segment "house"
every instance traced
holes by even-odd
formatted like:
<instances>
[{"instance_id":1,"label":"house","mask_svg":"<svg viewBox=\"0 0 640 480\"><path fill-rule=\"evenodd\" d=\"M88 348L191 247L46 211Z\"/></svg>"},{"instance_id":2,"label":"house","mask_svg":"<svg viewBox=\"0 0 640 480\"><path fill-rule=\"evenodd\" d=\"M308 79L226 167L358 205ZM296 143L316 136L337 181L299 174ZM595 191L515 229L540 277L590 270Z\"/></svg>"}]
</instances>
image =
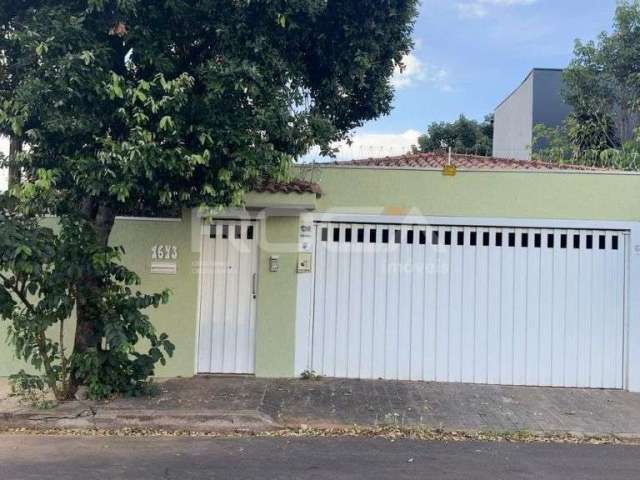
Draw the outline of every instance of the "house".
<instances>
[{"instance_id":1,"label":"house","mask_svg":"<svg viewBox=\"0 0 640 480\"><path fill-rule=\"evenodd\" d=\"M245 197L246 208L228 209L211 219L200 217L199 211L185 211L180 218L118 218L112 240L126 247L126 264L141 275L145 291L173 290L170 304L150 312L158 330L167 332L176 345L175 357L157 372L160 377L205 373L250 374L266 377L293 377L308 369L325 376L522 385L533 385L640 390L640 174L566 165L454 155L455 175L442 174L447 158L432 153L396 157L298 166L297 179L287 183L266 182ZM21 369L9 347L0 347L0 377Z\"/></svg>"},{"instance_id":2,"label":"house","mask_svg":"<svg viewBox=\"0 0 640 480\"><path fill-rule=\"evenodd\" d=\"M532 156L533 134L533 129L535 125L541 124L547 127L556 127L561 125L571 110L562 97L563 82L561 69L551 69L535 68L527 76L520 86L496 107L494 125L493 156L500 158L512 158L520 160L531 160Z\"/></svg>"}]
</instances>

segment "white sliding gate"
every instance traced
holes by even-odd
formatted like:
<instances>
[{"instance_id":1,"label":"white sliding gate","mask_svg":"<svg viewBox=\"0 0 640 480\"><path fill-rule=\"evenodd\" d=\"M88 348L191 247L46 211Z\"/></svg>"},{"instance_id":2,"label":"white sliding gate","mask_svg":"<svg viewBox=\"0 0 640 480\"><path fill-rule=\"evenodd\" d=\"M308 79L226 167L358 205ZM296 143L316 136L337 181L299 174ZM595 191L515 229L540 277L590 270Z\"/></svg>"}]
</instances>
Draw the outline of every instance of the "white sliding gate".
<instances>
[{"instance_id":1,"label":"white sliding gate","mask_svg":"<svg viewBox=\"0 0 640 480\"><path fill-rule=\"evenodd\" d=\"M201 249L201 265L200 270L198 357L197 365L198 373L229 373L246 374L254 372L255 344L256 296L258 258L258 244L257 223L249 221L221 221L208 225L203 225Z\"/></svg>"},{"instance_id":2,"label":"white sliding gate","mask_svg":"<svg viewBox=\"0 0 640 480\"><path fill-rule=\"evenodd\" d=\"M379 224L317 223L316 228L315 268L311 368L321 375L340 377L403 379L497 384L624 388L624 346L626 235L621 231Z\"/></svg>"}]
</instances>

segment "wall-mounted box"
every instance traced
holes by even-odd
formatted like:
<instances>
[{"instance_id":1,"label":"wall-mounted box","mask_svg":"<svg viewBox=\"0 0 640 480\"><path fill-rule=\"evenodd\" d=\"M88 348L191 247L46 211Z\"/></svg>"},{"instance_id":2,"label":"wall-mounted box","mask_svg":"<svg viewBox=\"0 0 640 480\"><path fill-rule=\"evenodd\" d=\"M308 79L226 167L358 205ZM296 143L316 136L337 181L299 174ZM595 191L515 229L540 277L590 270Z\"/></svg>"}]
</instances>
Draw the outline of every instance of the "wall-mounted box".
<instances>
[{"instance_id":1,"label":"wall-mounted box","mask_svg":"<svg viewBox=\"0 0 640 480\"><path fill-rule=\"evenodd\" d=\"M280 267L280 260L279 256L271 256L269 259L269 271L273 273L275 273L279 271Z\"/></svg>"},{"instance_id":2,"label":"wall-mounted box","mask_svg":"<svg viewBox=\"0 0 640 480\"><path fill-rule=\"evenodd\" d=\"M307 273L312 271L312 254L308 252L301 252L298 254L297 273Z\"/></svg>"}]
</instances>

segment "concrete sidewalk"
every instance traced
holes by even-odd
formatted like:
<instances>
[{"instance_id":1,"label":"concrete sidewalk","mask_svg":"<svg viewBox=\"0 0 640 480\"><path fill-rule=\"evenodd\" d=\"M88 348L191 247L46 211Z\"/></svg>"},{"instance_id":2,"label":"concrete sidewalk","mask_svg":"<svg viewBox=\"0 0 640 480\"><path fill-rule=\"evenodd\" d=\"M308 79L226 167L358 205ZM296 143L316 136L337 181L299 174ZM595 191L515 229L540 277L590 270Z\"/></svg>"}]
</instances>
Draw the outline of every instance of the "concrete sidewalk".
<instances>
[{"instance_id":1,"label":"concrete sidewalk","mask_svg":"<svg viewBox=\"0 0 640 480\"><path fill-rule=\"evenodd\" d=\"M188 379L172 379L159 384L160 396L149 398L120 399L110 402L71 402L50 410L38 411L11 406L0 399L0 426L36 426L120 428L127 427L181 429L198 431L263 430L285 427L375 426L388 425L411 427L437 428L449 431L463 431L555 433L570 433L588 435L613 435L640 439L640 395L621 391L499 386L370 380L323 379L318 381L256 379L249 377L200 376Z\"/></svg>"},{"instance_id":2,"label":"concrete sidewalk","mask_svg":"<svg viewBox=\"0 0 640 480\"><path fill-rule=\"evenodd\" d=\"M166 402L167 397L172 397L175 390L180 388L192 380L176 380L166 388L162 386L164 381L157 382L161 389L160 395L153 397L144 397L98 402L89 400L65 402L49 409L39 409L22 403L17 399L9 395L10 389L6 379L0 377L0 429L4 428L49 429L78 429L82 430L97 429L112 430L133 429L208 432L218 432L263 431L280 428L271 418L255 408L244 410L232 407L228 408L210 407L203 401L200 409L182 405L182 400Z\"/></svg>"}]
</instances>

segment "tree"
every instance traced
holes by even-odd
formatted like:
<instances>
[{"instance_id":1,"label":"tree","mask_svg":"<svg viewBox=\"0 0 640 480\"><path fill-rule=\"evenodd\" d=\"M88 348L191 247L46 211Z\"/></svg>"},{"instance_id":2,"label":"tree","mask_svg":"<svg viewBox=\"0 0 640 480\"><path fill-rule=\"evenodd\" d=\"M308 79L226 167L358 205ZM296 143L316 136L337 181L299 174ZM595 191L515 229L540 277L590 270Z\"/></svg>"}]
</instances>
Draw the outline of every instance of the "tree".
<instances>
[{"instance_id":1,"label":"tree","mask_svg":"<svg viewBox=\"0 0 640 480\"><path fill-rule=\"evenodd\" d=\"M435 122L429 125L426 134L419 137L416 151L425 152L431 152L440 150L447 147L451 147L457 153L462 153L482 155L491 155L492 151L493 131L493 115L487 115L482 123L467 118L462 114L456 121L448 123L446 122Z\"/></svg>"},{"instance_id":2,"label":"tree","mask_svg":"<svg viewBox=\"0 0 640 480\"><path fill-rule=\"evenodd\" d=\"M168 300L168 291L157 294L132 293L131 288L139 284L139 277L119 264L123 251L119 248L101 248L94 243L93 233L88 224L68 217L62 218L61 235L41 225L41 219L31 213L12 196L4 194L0 199L0 294L0 314L10 322L8 332L18 357L28 361L43 373L40 379L22 372L12 378L23 384L35 380L47 385L58 400L67 400L72 392L72 369L76 368L88 387L91 397L108 397L117 393L132 395L144 392L147 378L152 375L157 362L166 363L165 354L172 355L174 348L166 334L157 334L147 316L141 311L149 307L157 307ZM72 314L82 287L80 281L88 275L95 279L101 287L103 296L93 302L94 314L101 319L100 326L107 344L102 351L95 349L87 353L81 361L74 359L65 343L65 324ZM137 351L136 346L142 337L150 343L147 354ZM50 335L57 326L57 337ZM36 188L44 185L41 179Z\"/></svg>"},{"instance_id":3,"label":"tree","mask_svg":"<svg viewBox=\"0 0 640 480\"><path fill-rule=\"evenodd\" d=\"M534 126L533 135L533 145L542 145L533 151L532 156L533 160L555 163L568 163L599 168L622 170L640 170L640 137L637 136L627 141L619 148L604 147L598 144L593 147L583 144L576 143L575 139L580 137L585 130L585 125L577 122L570 116L563 124L557 127L547 127L540 124Z\"/></svg>"},{"instance_id":4,"label":"tree","mask_svg":"<svg viewBox=\"0 0 640 480\"><path fill-rule=\"evenodd\" d=\"M20 25L22 9L18 2L14 2L9 5L0 18L0 30L5 33L0 37L0 105L10 109L10 97L11 93L20 81L23 66L31 52L22 51L15 35L16 25ZM0 126L0 134L9 137L9 155L5 162L8 169L9 188L20 182L21 173L18 165L17 156L22 152L22 141L21 134L17 134L6 124ZM18 117L21 112L14 112ZM24 117L21 122L26 123Z\"/></svg>"},{"instance_id":5,"label":"tree","mask_svg":"<svg viewBox=\"0 0 640 480\"><path fill-rule=\"evenodd\" d=\"M106 319L116 308L103 302L115 281L129 299L127 275L115 272L117 259L108 241L116 214L137 209L239 205L245 192L263 177L284 177L291 162L317 144L323 153L330 153L332 143L345 138L352 129L389 111L392 97L389 78L411 46L410 38L417 0L299 0L295 1L207 0L70 0L63 2L23 2L0 0L0 37L11 39L15 47L26 53L19 83L11 84L0 112L0 125L23 137L29 147L18 159L26 180L16 193L22 203L48 199L38 212L51 212L61 219L60 248L65 248L69 238L81 238L80 272L68 279L74 294L77 321L69 393L96 373L96 354L108 356L101 345L108 323ZM112 322L111 336L125 336L126 324ZM6 12L21 16L19 24L8 22ZM35 183L50 185L36 196ZM13 217L7 213L2 221L9 226ZM95 256L111 259L94 265Z\"/></svg>"},{"instance_id":6,"label":"tree","mask_svg":"<svg viewBox=\"0 0 640 480\"><path fill-rule=\"evenodd\" d=\"M574 109L569 118L573 122L570 139L579 152L593 149L601 151L610 148L619 148L627 141L633 139L638 122L640 110L640 0L624 0L617 5L612 33L602 32L596 41L582 42L577 40L574 52L574 58L564 73L564 80L566 84L564 95L568 104Z\"/></svg>"},{"instance_id":7,"label":"tree","mask_svg":"<svg viewBox=\"0 0 640 480\"><path fill-rule=\"evenodd\" d=\"M611 34L602 32L596 41L582 42L576 41L573 60L563 74L565 85L563 96L573 109L561 127L550 129L538 126L535 131L534 145L545 145L534 150L534 159L573 163L601 167L636 170L640 164L640 140L637 129L640 118L640 0L627 0L618 2Z\"/></svg>"}]
</instances>

